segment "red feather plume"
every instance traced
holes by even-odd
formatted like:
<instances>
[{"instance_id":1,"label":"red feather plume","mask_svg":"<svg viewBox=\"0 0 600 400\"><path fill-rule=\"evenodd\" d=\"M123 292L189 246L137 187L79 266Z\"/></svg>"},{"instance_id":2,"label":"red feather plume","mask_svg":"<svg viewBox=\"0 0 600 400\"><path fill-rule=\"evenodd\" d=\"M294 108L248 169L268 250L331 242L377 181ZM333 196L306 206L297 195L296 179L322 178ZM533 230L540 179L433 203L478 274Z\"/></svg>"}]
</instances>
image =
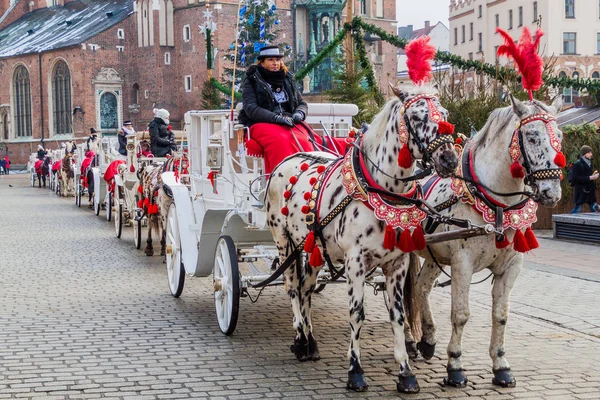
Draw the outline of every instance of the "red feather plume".
<instances>
[{"instance_id":1,"label":"red feather plume","mask_svg":"<svg viewBox=\"0 0 600 400\"><path fill-rule=\"evenodd\" d=\"M407 58L407 65L409 77L417 86L425 83L431 78L431 73L432 69L431 65L431 61L434 57L436 53L435 47L430 44L430 36L423 36L411 41L405 46L405 51Z\"/></svg>"},{"instance_id":2,"label":"red feather plume","mask_svg":"<svg viewBox=\"0 0 600 400\"><path fill-rule=\"evenodd\" d=\"M540 40L544 33L541 29L537 29L534 42L528 28L524 26L518 45L514 41L508 33L500 28L495 29L504 39L504 45L499 46L497 51L498 55L505 55L513 58L522 76L522 87L530 92L530 97L532 97L531 92L539 89L542 85L543 60L537 52L539 46Z\"/></svg>"}]
</instances>

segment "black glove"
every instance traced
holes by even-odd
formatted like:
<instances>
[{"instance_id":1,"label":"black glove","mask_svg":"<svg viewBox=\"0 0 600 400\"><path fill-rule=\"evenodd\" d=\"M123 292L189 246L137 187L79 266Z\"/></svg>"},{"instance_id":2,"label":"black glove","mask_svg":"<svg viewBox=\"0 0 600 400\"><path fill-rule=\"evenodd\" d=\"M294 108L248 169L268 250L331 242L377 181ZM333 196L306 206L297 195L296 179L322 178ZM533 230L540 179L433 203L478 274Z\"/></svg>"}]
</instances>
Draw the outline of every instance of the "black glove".
<instances>
[{"instance_id":1,"label":"black glove","mask_svg":"<svg viewBox=\"0 0 600 400\"><path fill-rule=\"evenodd\" d=\"M302 122L305 118L305 116L303 112L301 111L295 111L292 116L294 123L297 123L295 124Z\"/></svg>"},{"instance_id":2,"label":"black glove","mask_svg":"<svg viewBox=\"0 0 600 400\"><path fill-rule=\"evenodd\" d=\"M279 115L275 115L274 119L273 117L273 122L277 124L284 125L289 127L293 127L294 125L294 121L291 117L287 116Z\"/></svg>"}]
</instances>

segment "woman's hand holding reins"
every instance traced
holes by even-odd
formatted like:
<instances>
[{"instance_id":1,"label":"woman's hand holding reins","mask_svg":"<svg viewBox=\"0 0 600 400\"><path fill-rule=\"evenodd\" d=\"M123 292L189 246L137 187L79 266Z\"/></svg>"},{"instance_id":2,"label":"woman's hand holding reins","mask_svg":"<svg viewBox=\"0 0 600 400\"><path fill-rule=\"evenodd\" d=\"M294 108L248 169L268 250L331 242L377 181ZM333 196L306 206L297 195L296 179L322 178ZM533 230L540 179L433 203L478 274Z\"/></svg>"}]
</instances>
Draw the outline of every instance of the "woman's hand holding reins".
<instances>
[{"instance_id":1,"label":"woman's hand holding reins","mask_svg":"<svg viewBox=\"0 0 600 400\"><path fill-rule=\"evenodd\" d=\"M273 119L273 123L284 125L289 127L293 127L295 125L294 121L291 117L287 116L279 115L275 115Z\"/></svg>"}]
</instances>

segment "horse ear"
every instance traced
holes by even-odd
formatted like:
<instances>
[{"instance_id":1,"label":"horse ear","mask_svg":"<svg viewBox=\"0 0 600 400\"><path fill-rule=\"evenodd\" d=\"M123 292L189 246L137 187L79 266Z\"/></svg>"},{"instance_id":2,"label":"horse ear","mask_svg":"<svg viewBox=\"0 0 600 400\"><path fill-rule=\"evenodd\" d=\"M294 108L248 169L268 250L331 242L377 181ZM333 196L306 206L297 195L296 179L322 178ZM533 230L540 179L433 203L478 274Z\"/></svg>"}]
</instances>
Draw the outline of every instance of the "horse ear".
<instances>
[{"instance_id":1,"label":"horse ear","mask_svg":"<svg viewBox=\"0 0 600 400\"><path fill-rule=\"evenodd\" d=\"M406 102L405 101L409 96L408 92L406 92L394 86L391 83L389 84L392 91L402 102Z\"/></svg>"},{"instance_id":2,"label":"horse ear","mask_svg":"<svg viewBox=\"0 0 600 400\"><path fill-rule=\"evenodd\" d=\"M526 106L520 101L514 97L512 93L509 93L509 98L512 105L513 111L521 118L527 114L528 110Z\"/></svg>"},{"instance_id":3,"label":"horse ear","mask_svg":"<svg viewBox=\"0 0 600 400\"><path fill-rule=\"evenodd\" d=\"M555 110L555 111L554 115L558 114L562 110L563 102L563 96L562 94L558 94L560 95L556 96L551 105Z\"/></svg>"}]
</instances>

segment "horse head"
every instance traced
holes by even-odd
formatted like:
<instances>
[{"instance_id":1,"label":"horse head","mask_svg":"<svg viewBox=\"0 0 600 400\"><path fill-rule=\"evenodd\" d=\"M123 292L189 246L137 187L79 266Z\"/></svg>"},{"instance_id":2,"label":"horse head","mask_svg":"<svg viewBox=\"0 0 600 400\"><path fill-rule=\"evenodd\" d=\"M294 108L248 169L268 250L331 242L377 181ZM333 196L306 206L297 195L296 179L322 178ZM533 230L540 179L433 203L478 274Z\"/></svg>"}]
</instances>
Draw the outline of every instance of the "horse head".
<instances>
[{"instance_id":1,"label":"horse head","mask_svg":"<svg viewBox=\"0 0 600 400\"><path fill-rule=\"evenodd\" d=\"M458 165L458 158L451 135L454 131L453 125L447 122L448 112L440 103L436 95L423 93L415 94L414 95L392 86L392 90L402 103L400 110L399 131L401 139L407 146L410 153L411 159L422 159L425 165L432 163L435 170L442 178L453 174Z\"/></svg>"},{"instance_id":2,"label":"horse head","mask_svg":"<svg viewBox=\"0 0 600 400\"><path fill-rule=\"evenodd\" d=\"M557 97L550 107L538 100L522 102L514 98L511 93L510 97L513 111L520 119L512 136L509 150L512 161L511 172L514 178L523 178L525 184L534 188L535 200L543 205L553 207L558 203L561 197L561 188L560 181L562 177L562 169L566 163L565 157L561 150L563 135L557 124L556 115L561 110L563 102L562 95Z\"/></svg>"}]
</instances>

